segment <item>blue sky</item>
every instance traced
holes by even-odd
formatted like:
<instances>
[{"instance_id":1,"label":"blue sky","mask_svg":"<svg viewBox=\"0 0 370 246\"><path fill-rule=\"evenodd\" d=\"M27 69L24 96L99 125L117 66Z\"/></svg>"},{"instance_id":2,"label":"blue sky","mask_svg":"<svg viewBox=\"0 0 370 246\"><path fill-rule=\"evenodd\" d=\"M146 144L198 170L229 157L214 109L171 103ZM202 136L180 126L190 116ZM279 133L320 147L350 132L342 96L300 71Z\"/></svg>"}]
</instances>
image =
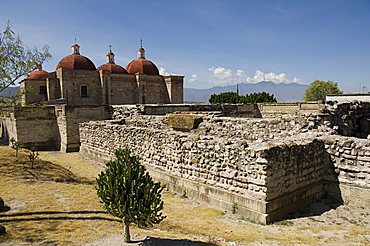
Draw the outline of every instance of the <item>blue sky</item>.
<instances>
[{"instance_id":1,"label":"blue sky","mask_svg":"<svg viewBox=\"0 0 370 246\"><path fill-rule=\"evenodd\" d=\"M136 51L142 38L147 58L153 61L163 73L185 75L185 87L206 88L216 85L234 84L243 82L256 83L262 80L272 80L277 83L298 83L309 84L315 79L336 81L344 92L370 91L370 0L339 0L311 1L287 0L282 1L254 0L162 0L155 1L143 0L139 1L129 0L120 1L72 0L57 1L35 0L0 0L0 28L4 28L9 19L13 28L28 46L48 44L54 58L43 65L45 70L53 71L60 59L70 53L70 46L76 38L81 48L81 54L87 56L98 66L106 62L105 56L111 43L117 63L125 67L129 61L136 58Z\"/></svg>"}]
</instances>

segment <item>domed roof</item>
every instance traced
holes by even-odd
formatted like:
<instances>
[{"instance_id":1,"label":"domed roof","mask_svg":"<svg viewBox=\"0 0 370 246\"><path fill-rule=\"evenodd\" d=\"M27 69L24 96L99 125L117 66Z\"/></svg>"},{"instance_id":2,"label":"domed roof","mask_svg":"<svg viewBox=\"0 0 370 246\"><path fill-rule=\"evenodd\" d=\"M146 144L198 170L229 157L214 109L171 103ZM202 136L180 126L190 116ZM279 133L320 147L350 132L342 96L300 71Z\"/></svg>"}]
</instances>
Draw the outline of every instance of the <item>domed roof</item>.
<instances>
[{"instance_id":1,"label":"domed roof","mask_svg":"<svg viewBox=\"0 0 370 246\"><path fill-rule=\"evenodd\" d=\"M72 54L62 58L58 64L56 69L63 68L73 69L80 70L96 70L96 68L93 62L88 58L82 55L80 55L79 50L79 45L75 43L72 47Z\"/></svg>"},{"instance_id":2,"label":"domed roof","mask_svg":"<svg viewBox=\"0 0 370 246\"><path fill-rule=\"evenodd\" d=\"M26 79L45 79L48 75L49 73L44 70L40 69L34 71L29 74L28 75Z\"/></svg>"},{"instance_id":3,"label":"domed roof","mask_svg":"<svg viewBox=\"0 0 370 246\"><path fill-rule=\"evenodd\" d=\"M139 73L149 75L159 75L159 71L155 64L149 60L148 61L145 57L145 50L142 46L142 40L140 40L141 44L139 49L138 50L138 58L130 62L126 67L127 72L131 74Z\"/></svg>"},{"instance_id":4,"label":"domed roof","mask_svg":"<svg viewBox=\"0 0 370 246\"><path fill-rule=\"evenodd\" d=\"M110 49L106 56L107 56L107 63L102 65L97 68L98 71L103 70L105 70L110 72L113 74L127 74L127 72L122 66L115 64L114 59L115 54L111 51L111 47L110 45Z\"/></svg>"},{"instance_id":5,"label":"domed roof","mask_svg":"<svg viewBox=\"0 0 370 246\"><path fill-rule=\"evenodd\" d=\"M103 70L109 71L110 73L117 74L125 74L129 73L121 66L113 63L107 63L102 65L97 68L98 71Z\"/></svg>"},{"instance_id":6,"label":"domed roof","mask_svg":"<svg viewBox=\"0 0 370 246\"><path fill-rule=\"evenodd\" d=\"M131 74L140 73L150 75L159 75L159 71L155 64L149 60L148 60L144 58L138 58L140 59L136 59L130 62L126 67L127 72Z\"/></svg>"}]
</instances>

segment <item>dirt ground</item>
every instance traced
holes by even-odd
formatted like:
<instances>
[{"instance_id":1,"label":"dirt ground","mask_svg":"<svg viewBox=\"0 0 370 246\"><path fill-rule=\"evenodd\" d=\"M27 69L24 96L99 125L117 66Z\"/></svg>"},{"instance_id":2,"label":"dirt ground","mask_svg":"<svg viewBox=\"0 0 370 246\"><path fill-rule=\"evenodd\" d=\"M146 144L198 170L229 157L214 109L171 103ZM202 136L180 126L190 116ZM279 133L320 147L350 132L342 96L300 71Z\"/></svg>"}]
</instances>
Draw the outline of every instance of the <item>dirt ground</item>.
<instances>
[{"instance_id":1,"label":"dirt ground","mask_svg":"<svg viewBox=\"0 0 370 246\"><path fill-rule=\"evenodd\" d=\"M121 222L104 211L99 203L94 186L95 177L101 171L102 167L84 160L79 157L78 153L67 154L59 152L41 152L35 167L31 169L26 150L22 150L17 159L13 150L7 147L0 146L0 195L11 208L8 212L0 213L0 223L6 227L8 233L4 236L0 236L0 245L123 245L122 228ZM329 200L324 200L293 216L289 219L270 225L261 225L250 222L245 219L181 197L181 194L171 194L165 191L163 198L165 204L164 213L168 217L159 224L149 229L143 229L132 226L131 233L134 243L128 245L340 245L370 245L370 206L356 207L349 203L342 205L336 204Z\"/></svg>"}]
</instances>

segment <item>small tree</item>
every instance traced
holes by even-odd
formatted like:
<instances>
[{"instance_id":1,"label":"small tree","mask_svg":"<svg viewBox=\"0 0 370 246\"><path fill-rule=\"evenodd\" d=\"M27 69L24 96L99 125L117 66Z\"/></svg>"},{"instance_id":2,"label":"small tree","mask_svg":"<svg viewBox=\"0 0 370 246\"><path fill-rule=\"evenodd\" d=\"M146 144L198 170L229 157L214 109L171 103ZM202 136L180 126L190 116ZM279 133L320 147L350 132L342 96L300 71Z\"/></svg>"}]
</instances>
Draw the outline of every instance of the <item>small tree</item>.
<instances>
[{"instance_id":1,"label":"small tree","mask_svg":"<svg viewBox=\"0 0 370 246\"><path fill-rule=\"evenodd\" d=\"M315 80L306 91L304 96L304 100L307 101L312 101L325 100L326 96L326 95L331 94L342 94L342 93L339 88L337 83L331 81L327 81Z\"/></svg>"},{"instance_id":2,"label":"small tree","mask_svg":"<svg viewBox=\"0 0 370 246\"><path fill-rule=\"evenodd\" d=\"M153 182L152 178L146 170L144 166L140 165L138 156L131 155L129 149L117 149L115 152L116 160L112 160L107 163L105 172L101 172L97 179L97 194L103 204L104 208L112 215L121 219L123 223L124 231L124 242L130 242L130 236L129 227L132 222L140 226L148 226L159 223L165 218L160 211L163 209L163 201L161 201L161 193L164 189L159 182Z\"/></svg>"},{"instance_id":3,"label":"small tree","mask_svg":"<svg viewBox=\"0 0 370 246\"><path fill-rule=\"evenodd\" d=\"M49 51L49 48L46 44L41 50L36 47L32 48L25 47L19 36L15 34L11 28L10 21L7 25L2 33L0 33L0 92L4 90L11 85L13 85L22 77L26 75L39 67L44 61L50 59L51 55Z\"/></svg>"},{"instance_id":4,"label":"small tree","mask_svg":"<svg viewBox=\"0 0 370 246\"><path fill-rule=\"evenodd\" d=\"M30 151L28 155L28 157L31 163L31 169L33 169L34 165L35 162L39 155L39 154L36 148L34 147L33 146L30 150Z\"/></svg>"},{"instance_id":5,"label":"small tree","mask_svg":"<svg viewBox=\"0 0 370 246\"><path fill-rule=\"evenodd\" d=\"M12 148L15 150L16 156L17 158L18 156L18 154L20 145L20 141L15 140L13 137L10 139L11 147Z\"/></svg>"}]
</instances>

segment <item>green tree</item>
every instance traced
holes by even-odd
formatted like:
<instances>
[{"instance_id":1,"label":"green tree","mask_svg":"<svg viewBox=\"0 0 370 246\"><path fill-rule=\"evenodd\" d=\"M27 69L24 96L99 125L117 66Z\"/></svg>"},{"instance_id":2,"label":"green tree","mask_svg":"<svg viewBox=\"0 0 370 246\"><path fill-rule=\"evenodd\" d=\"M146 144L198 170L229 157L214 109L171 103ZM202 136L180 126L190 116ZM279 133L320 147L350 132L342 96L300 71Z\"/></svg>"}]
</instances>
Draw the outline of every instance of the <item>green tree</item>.
<instances>
[{"instance_id":1,"label":"green tree","mask_svg":"<svg viewBox=\"0 0 370 246\"><path fill-rule=\"evenodd\" d=\"M31 48L25 47L19 36L15 34L11 27L10 22L8 22L6 27L2 33L0 33L0 92L2 91L11 85L13 85L22 77L33 71L39 67L43 62L51 57L48 46L46 44L41 50L37 47Z\"/></svg>"},{"instance_id":2,"label":"green tree","mask_svg":"<svg viewBox=\"0 0 370 246\"><path fill-rule=\"evenodd\" d=\"M238 94L234 92L223 92L219 94L212 94L209 100L209 102L213 104L220 103L237 103L238 101Z\"/></svg>"},{"instance_id":3,"label":"green tree","mask_svg":"<svg viewBox=\"0 0 370 246\"><path fill-rule=\"evenodd\" d=\"M327 81L315 80L306 91L304 96L304 100L306 101L310 101L325 100L327 94L342 94L338 86L338 84L332 81Z\"/></svg>"},{"instance_id":4,"label":"green tree","mask_svg":"<svg viewBox=\"0 0 370 246\"><path fill-rule=\"evenodd\" d=\"M243 103L258 103L273 102L277 102L277 101L274 95L264 92L260 92L262 93L257 93L245 94L247 95L243 97L239 100Z\"/></svg>"},{"instance_id":5,"label":"green tree","mask_svg":"<svg viewBox=\"0 0 370 246\"><path fill-rule=\"evenodd\" d=\"M116 160L112 160L107 163L105 172L101 172L97 179L97 194L103 204L104 208L112 215L121 219L124 227L124 242L130 242L130 234L129 227L132 222L140 226L149 226L153 224L159 223L165 218L160 211L163 209L163 201L161 201L161 193L164 189L159 182L153 182L152 178L146 170L144 166L140 165L138 156L131 155L129 149L117 149L115 152Z\"/></svg>"},{"instance_id":6,"label":"green tree","mask_svg":"<svg viewBox=\"0 0 370 246\"><path fill-rule=\"evenodd\" d=\"M33 169L35 162L39 155L39 154L36 148L34 147L33 146L30 150L29 155L28 153L28 157L31 163L31 169Z\"/></svg>"},{"instance_id":7,"label":"green tree","mask_svg":"<svg viewBox=\"0 0 370 246\"><path fill-rule=\"evenodd\" d=\"M17 158L18 156L19 149L21 144L20 141L16 140L12 137L10 140L11 145L11 149L12 147L15 151L16 155Z\"/></svg>"},{"instance_id":8,"label":"green tree","mask_svg":"<svg viewBox=\"0 0 370 246\"><path fill-rule=\"evenodd\" d=\"M232 92L222 92L224 93L216 94L212 94L209 100L209 102L213 104L220 103L256 103L271 102L275 102L277 101L273 94L265 93L267 92L256 93L246 94L245 96L241 95L236 94L238 93Z\"/></svg>"}]
</instances>

